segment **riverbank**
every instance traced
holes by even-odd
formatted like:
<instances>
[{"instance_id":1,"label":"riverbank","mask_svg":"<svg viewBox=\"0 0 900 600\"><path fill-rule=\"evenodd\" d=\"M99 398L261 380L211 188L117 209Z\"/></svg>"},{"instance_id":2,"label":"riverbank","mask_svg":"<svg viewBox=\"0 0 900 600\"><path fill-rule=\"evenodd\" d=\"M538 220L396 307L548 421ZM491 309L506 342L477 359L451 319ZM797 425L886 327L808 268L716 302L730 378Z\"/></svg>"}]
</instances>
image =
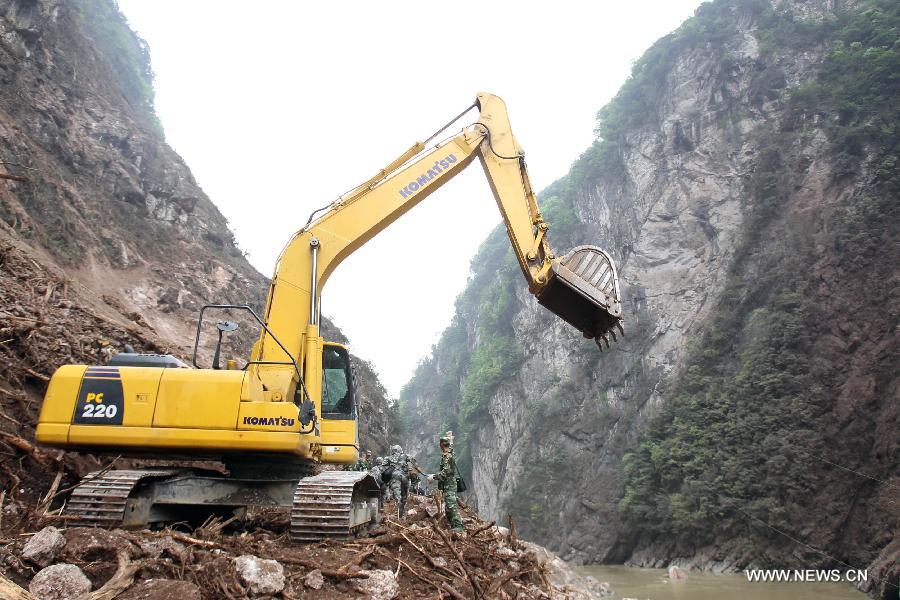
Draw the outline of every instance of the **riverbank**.
<instances>
[{"instance_id":1,"label":"riverbank","mask_svg":"<svg viewBox=\"0 0 900 600\"><path fill-rule=\"evenodd\" d=\"M744 573L720 573L689 571L685 580L670 580L665 569L630 567L619 565L586 565L573 568L578 573L610 584L614 599L629 598L656 600L869 600L867 596L848 583L766 582L750 582Z\"/></svg>"}]
</instances>

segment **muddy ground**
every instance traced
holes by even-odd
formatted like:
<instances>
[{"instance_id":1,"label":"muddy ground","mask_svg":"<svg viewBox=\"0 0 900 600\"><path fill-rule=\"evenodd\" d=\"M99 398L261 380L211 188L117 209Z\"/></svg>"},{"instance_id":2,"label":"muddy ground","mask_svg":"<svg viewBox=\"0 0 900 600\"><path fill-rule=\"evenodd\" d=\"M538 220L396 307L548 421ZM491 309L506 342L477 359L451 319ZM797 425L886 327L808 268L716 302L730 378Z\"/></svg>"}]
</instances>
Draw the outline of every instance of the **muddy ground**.
<instances>
[{"instance_id":1,"label":"muddy ground","mask_svg":"<svg viewBox=\"0 0 900 600\"><path fill-rule=\"evenodd\" d=\"M464 507L466 535L454 537L439 514L435 497L412 497L403 520L396 519L392 502L385 507L383 521L365 536L349 541L329 541L306 545L291 545L288 532L288 511L274 509L252 515L242 523L213 520L194 530L184 526L155 531L104 530L80 527L48 511L43 513L21 502L5 502L0 530L0 561L7 580L0 580L0 596L30 600L36 598L25 591L42 567L58 563L77 566L90 581L93 591L88 598L137 598L159 600L177 595L187 598L238 598L257 597L334 599L352 597L393 598L537 598L588 597L585 590L561 585L558 573L532 545L518 540L514 530L493 526ZM283 581L259 592L258 583L241 575L234 560L244 555L277 561ZM24 551L32 535L48 525L56 527L66 542L49 560L30 559Z\"/></svg>"}]
</instances>

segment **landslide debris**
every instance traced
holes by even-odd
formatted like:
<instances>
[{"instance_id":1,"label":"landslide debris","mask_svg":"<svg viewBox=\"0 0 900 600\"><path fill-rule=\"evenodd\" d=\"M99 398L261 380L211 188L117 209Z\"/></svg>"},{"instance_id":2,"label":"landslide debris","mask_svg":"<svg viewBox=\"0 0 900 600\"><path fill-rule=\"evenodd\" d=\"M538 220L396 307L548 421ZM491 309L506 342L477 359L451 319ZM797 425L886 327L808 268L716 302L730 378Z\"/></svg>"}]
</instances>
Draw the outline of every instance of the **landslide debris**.
<instances>
[{"instance_id":1,"label":"landslide debris","mask_svg":"<svg viewBox=\"0 0 900 600\"><path fill-rule=\"evenodd\" d=\"M123 314L46 262L41 262L42 255L0 231L0 494L40 510L50 487L65 489L90 470L99 468L100 463L92 456L67 453L38 447L34 442L34 429L46 385L55 369L64 363L99 364L128 344L147 352L165 352L169 349L150 328L140 322L139 315Z\"/></svg>"},{"instance_id":2,"label":"landslide debris","mask_svg":"<svg viewBox=\"0 0 900 600\"><path fill-rule=\"evenodd\" d=\"M463 507L466 535L456 536L449 530L434 497L412 496L405 519L397 521L395 504L388 503L382 513L383 521L364 537L348 541L329 541L306 545L292 545L288 537L289 511L268 508L237 524L212 519L196 529L179 528L156 531L101 530L66 524L53 514L40 513L15 500L0 510L0 566L7 576L0 578L0 597L29 598L24 591L37 580L44 592L56 581L93 589L90 598L137 598L159 600L177 595L186 598L291 598L334 599L360 595L380 599L445 598L592 598L602 596L595 582L573 575L551 554L516 537L515 527L505 528L483 520L468 507ZM55 537L48 523L59 525L65 544L43 571L24 557L26 547L35 537Z\"/></svg>"}]
</instances>

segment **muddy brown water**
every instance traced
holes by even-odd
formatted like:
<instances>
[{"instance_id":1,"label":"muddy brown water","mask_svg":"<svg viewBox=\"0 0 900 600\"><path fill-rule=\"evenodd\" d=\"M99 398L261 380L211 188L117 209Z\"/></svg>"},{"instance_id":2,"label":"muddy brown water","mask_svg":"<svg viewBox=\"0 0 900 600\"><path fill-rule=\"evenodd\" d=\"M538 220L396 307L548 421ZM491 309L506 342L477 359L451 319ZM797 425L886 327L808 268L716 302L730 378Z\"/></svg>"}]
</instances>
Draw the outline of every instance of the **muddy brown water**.
<instances>
[{"instance_id":1,"label":"muddy brown water","mask_svg":"<svg viewBox=\"0 0 900 600\"><path fill-rule=\"evenodd\" d=\"M869 597L857 590L850 583L828 582L821 583L799 582L749 582L745 574L716 574L705 572L688 571L688 579L683 581L669 581L665 569L651 569L606 565L589 565L574 568L582 575L590 575L602 582L608 582L613 590L612 599L633 598L641 600L865 600Z\"/></svg>"}]
</instances>

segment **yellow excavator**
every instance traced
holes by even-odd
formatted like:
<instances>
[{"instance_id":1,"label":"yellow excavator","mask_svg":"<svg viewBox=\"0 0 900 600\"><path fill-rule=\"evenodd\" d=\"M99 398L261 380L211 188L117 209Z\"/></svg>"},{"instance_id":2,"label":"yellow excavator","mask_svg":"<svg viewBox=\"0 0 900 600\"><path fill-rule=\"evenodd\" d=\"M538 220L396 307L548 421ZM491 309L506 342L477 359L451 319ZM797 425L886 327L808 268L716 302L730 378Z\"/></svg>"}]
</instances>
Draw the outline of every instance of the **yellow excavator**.
<instances>
[{"instance_id":1,"label":"yellow excavator","mask_svg":"<svg viewBox=\"0 0 900 600\"><path fill-rule=\"evenodd\" d=\"M320 469L319 464L354 464L359 450L356 397L347 347L322 339L319 328L321 289L340 262L477 159L481 160L524 277L538 302L601 345L623 328L616 266L608 254L595 246L579 246L564 255L555 255L549 244L548 231L529 181L523 153L511 131L504 102L497 96L480 92L475 103L424 142L418 142L368 180L314 214L291 239L278 259L263 316L246 306L206 305L199 313L192 368L170 355L120 353L103 366L64 365L53 374L43 403L36 432L38 442L59 448L170 459L177 467L110 469L88 474L70 494L63 513L80 523L111 527L142 527L223 512L239 512L256 505L291 507L291 540L304 542L352 536L378 519L378 484L368 473ZM196 359L205 314L223 309L245 311L261 330L247 364L218 368L222 336L238 327L233 322L219 321L213 368L199 368ZM475 107L480 111L477 121L437 142L433 142ZM198 468L213 459L221 469Z\"/></svg>"}]
</instances>

